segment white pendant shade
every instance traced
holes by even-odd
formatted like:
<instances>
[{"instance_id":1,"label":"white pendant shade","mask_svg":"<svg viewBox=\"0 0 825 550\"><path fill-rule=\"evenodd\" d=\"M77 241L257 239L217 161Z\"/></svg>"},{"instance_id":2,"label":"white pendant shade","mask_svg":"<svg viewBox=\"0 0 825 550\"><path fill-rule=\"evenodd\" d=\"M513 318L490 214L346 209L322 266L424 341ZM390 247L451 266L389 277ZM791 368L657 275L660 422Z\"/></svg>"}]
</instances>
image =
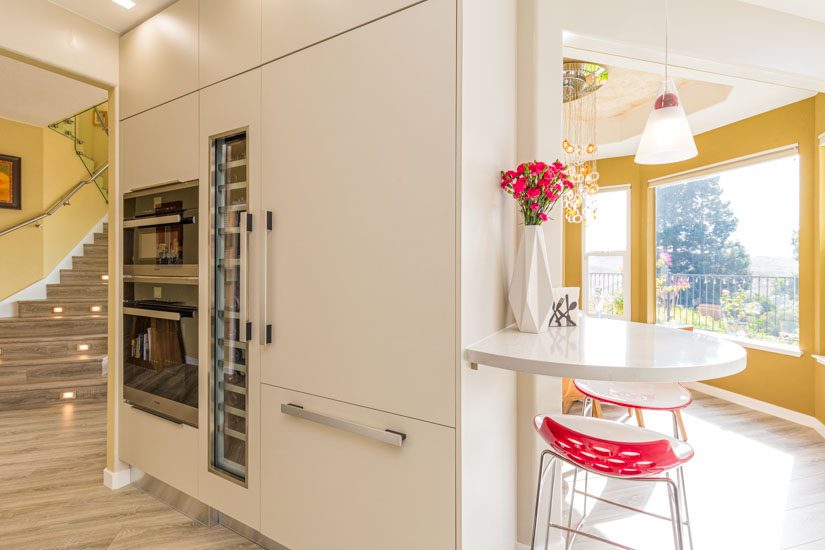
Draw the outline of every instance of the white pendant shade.
<instances>
[{"instance_id":1,"label":"white pendant shade","mask_svg":"<svg viewBox=\"0 0 825 550\"><path fill-rule=\"evenodd\" d=\"M662 83L653 109L648 118L635 158L637 164L651 165L673 163L695 157L698 153L692 133L678 93L672 80L668 80Z\"/></svg>"}]
</instances>

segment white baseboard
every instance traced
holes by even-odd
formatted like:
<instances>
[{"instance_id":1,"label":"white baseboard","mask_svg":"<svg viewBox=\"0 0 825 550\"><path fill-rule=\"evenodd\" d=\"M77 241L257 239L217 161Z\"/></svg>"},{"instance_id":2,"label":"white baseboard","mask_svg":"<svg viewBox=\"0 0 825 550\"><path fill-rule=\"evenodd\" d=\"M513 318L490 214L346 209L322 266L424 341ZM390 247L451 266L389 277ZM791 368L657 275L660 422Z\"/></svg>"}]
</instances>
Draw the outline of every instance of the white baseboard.
<instances>
[{"instance_id":1,"label":"white baseboard","mask_svg":"<svg viewBox=\"0 0 825 550\"><path fill-rule=\"evenodd\" d=\"M126 469L115 472L110 471L107 467L103 472L103 480L104 486L112 490L119 489L128 485L131 483L131 469Z\"/></svg>"},{"instance_id":2,"label":"white baseboard","mask_svg":"<svg viewBox=\"0 0 825 550\"><path fill-rule=\"evenodd\" d=\"M47 276L12 295L0 301L0 318L14 317L17 313L17 302L27 300L38 300L47 298L47 284L59 283L60 269L70 269L72 266L72 260L73 256L79 256L83 254L83 244L92 244L94 241L94 234L102 232L103 224L108 218L108 212L69 252L55 267Z\"/></svg>"},{"instance_id":3,"label":"white baseboard","mask_svg":"<svg viewBox=\"0 0 825 550\"><path fill-rule=\"evenodd\" d=\"M519 543L517 542L515 546L515 550L530 550L530 546L526 544Z\"/></svg>"},{"instance_id":4,"label":"white baseboard","mask_svg":"<svg viewBox=\"0 0 825 550\"><path fill-rule=\"evenodd\" d=\"M683 383L687 388L754 410L780 418L801 425L814 429L821 436L825 439L825 425L815 417L745 396L709 385L697 382Z\"/></svg>"}]
</instances>

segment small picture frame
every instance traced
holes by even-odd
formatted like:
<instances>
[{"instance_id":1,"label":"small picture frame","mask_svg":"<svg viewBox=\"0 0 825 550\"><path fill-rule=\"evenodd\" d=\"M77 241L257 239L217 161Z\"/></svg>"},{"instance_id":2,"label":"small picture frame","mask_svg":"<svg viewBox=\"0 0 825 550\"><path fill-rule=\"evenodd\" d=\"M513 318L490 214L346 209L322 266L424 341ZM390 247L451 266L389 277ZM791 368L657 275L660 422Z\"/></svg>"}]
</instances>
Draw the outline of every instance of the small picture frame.
<instances>
[{"instance_id":1,"label":"small picture frame","mask_svg":"<svg viewBox=\"0 0 825 550\"><path fill-rule=\"evenodd\" d=\"M22 208L21 203L21 158L13 156L5 155L0 155L0 208L15 209L19 210Z\"/></svg>"}]
</instances>

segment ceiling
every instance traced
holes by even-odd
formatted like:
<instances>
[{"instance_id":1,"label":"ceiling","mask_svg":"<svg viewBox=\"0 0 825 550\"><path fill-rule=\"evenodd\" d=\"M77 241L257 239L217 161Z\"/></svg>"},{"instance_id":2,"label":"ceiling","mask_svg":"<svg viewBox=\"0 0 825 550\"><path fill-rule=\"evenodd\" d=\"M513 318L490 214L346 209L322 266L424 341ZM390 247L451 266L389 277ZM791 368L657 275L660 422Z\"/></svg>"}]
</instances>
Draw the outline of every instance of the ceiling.
<instances>
[{"instance_id":1,"label":"ceiling","mask_svg":"<svg viewBox=\"0 0 825 550\"><path fill-rule=\"evenodd\" d=\"M75 13L91 21L116 32L121 35L175 2L177 0L133 0L136 5L130 9L126 9L110 0L49 0L50 2Z\"/></svg>"},{"instance_id":2,"label":"ceiling","mask_svg":"<svg viewBox=\"0 0 825 550\"><path fill-rule=\"evenodd\" d=\"M596 92L596 140L600 158L634 155L665 70L662 65L591 52L586 53L567 48L577 58L606 65L608 72L608 82ZM813 96L813 91L687 69L671 67L669 76L675 81L693 133L698 134Z\"/></svg>"},{"instance_id":3,"label":"ceiling","mask_svg":"<svg viewBox=\"0 0 825 550\"><path fill-rule=\"evenodd\" d=\"M3 76L3 84L0 88L0 118L6 119L42 127L87 109L107 100L107 91L73 79L0 55L0 72Z\"/></svg>"},{"instance_id":4,"label":"ceiling","mask_svg":"<svg viewBox=\"0 0 825 550\"><path fill-rule=\"evenodd\" d=\"M739 0L742 2L762 7L816 21L825 23L825 3L821 0Z\"/></svg>"}]
</instances>

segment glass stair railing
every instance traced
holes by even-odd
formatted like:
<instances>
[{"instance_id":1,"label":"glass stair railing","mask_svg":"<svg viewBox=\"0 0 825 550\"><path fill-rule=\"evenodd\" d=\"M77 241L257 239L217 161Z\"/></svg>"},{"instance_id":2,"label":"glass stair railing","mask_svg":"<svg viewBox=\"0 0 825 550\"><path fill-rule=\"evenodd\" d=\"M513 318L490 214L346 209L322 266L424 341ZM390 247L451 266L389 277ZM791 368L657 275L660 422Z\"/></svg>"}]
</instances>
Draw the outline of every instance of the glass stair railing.
<instances>
[{"instance_id":1,"label":"glass stair railing","mask_svg":"<svg viewBox=\"0 0 825 550\"><path fill-rule=\"evenodd\" d=\"M100 168L108 163L108 104L104 102L87 110L49 125L49 128L73 141L75 152L91 176L100 172ZM108 204L108 171L103 171L101 175L95 178L94 183L104 199Z\"/></svg>"}]
</instances>

